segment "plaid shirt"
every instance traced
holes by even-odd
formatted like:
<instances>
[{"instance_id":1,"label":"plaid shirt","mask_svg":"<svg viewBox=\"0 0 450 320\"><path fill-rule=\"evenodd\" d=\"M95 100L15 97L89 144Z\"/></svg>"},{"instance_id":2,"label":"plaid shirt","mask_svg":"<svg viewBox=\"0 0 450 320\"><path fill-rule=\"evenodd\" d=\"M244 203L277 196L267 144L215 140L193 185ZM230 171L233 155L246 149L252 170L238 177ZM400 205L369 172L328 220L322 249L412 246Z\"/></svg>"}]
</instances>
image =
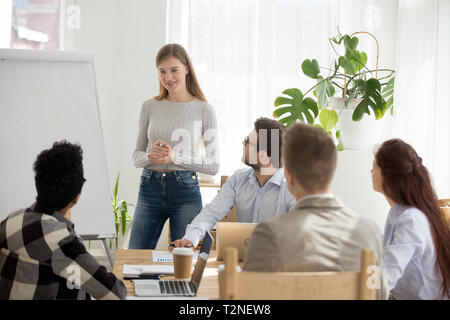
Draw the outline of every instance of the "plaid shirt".
<instances>
[{"instance_id":1,"label":"plaid shirt","mask_svg":"<svg viewBox=\"0 0 450 320\"><path fill-rule=\"evenodd\" d=\"M17 211L9 215L0 225L0 299L73 299L82 298L84 292L98 299L124 299L126 295L126 289L123 283L119 280L103 266L98 263L95 258L88 253L80 237L76 234L73 224L61 214L55 211L51 214L33 212L35 203L30 208Z\"/></svg>"}]
</instances>

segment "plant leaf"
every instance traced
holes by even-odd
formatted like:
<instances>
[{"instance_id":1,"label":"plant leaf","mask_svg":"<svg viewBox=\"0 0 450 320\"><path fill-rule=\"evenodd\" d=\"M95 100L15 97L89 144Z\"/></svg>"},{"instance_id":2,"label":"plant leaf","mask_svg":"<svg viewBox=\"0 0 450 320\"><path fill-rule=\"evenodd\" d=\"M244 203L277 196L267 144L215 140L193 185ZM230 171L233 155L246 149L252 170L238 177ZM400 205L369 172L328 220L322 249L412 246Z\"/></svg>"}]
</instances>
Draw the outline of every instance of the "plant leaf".
<instances>
[{"instance_id":1,"label":"plant leaf","mask_svg":"<svg viewBox=\"0 0 450 320\"><path fill-rule=\"evenodd\" d=\"M326 88L327 86L327 90L326 91L329 98L333 97L335 93L335 89L330 80L328 80L327 83Z\"/></svg>"},{"instance_id":2,"label":"plant leaf","mask_svg":"<svg viewBox=\"0 0 450 320\"><path fill-rule=\"evenodd\" d=\"M338 60L340 66L342 66L347 73L353 75L363 68L367 62L367 57L366 53L356 50L359 40L357 37L350 38L348 35L344 35L343 40L344 40L345 54L344 56L340 56Z\"/></svg>"},{"instance_id":3,"label":"plant leaf","mask_svg":"<svg viewBox=\"0 0 450 320\"><path fill-rule=\"evenodd\" d=\"M370 115L369 106L373 110L376 120L380 119L384 114L386 110L386 103L381 94L381 85L379 81L373 78L366 81L359 79L355 81L356 86L360 87L363 97L362 101L358 105L355 109L352 116L353 121L360 121L365 113Z\"/></svg>"},{"instance_id":4,"label":"plant leaf","mask_svg":"<svg viewBox=\"0 0 450 320\"><path fill-rule=\"evenodd\" d=\"M343 151L344 149L344 148L341 137L341 130L337 130L336 133L336 137L338 141L338 143L337 150L339 151Z\"/></svg>"},{"instance_id":5,"label":"plant leaf","mask_svg":"<svg viewBox=\"0 0 450 320\"><path fill-rule=\"evenodd\" d=\"M119 233L119 225L117 221L115 224L116 234L117 237Z\"/></svg>"},{"instance_id":6,"label":"plant leaf","mask_svg":"<svg viewBox=\"0 0 450 320\"><path fill-rule=\"evenodd\" d=\"M328 106L329 98L333 97L335 92L335 91L334 87L329 79L325 79L325 81L320 75L318 78L318 84L314 92L315 96L318 98L317 102L320 109L325 108Z\"/></svg>"},{"instance_id":7,"label":"plant leaf","mask_svg":"<svg viewBox=\"0 0 450 320\"><path fill-rule=\"evenodd\" d=\"M285 107L278 108L273 112L274 118L280 118L279 121L284 124L288 127L297 120L305 122L305 118L309 124L313 124L315 119L318 115L319 111L318 110L317 103L311 98L307 98L303 99L303 94L299 89L295 88L287 89L282 92L282 93L291 97L289 98L281 96L277 97L274 103L275 107L283 106ZM281 119L281 117L289 113L290 114Z\"/></svg>"},{"instance_id":8,"label":"plant leaf","mask_svg":"<svg viewBox=\"0 0 450 320\"><path fill-rule=\"evenodd\" d=\"M364 87L363 87L356 85L353 89L353 90L352 94L348 97L344 103L344 107L347 108L349 104L353 99L357 97L357 96L361 91Z\"/></svg>"},{"instance_id":9,"label":"plant leaf","mask_svg":"<svg viewBox=\"0 0 450 320\"><path fill-rule=\"evenodd\" d=\"M356 36L351 38L350 36L346 34L343 38L346 51L350 52L354 52L359 42L359 40Z\"/></svg>"},{"instance_id":10,"label":"plant leaf","mask_svg":"<svg viewBox=\"0 0 450 320\"><path fill-rule=\"evenodd\" d=\"M307 59L305 60L304 60L301 66L302 70L305 75L314 79L318 79L318 75L320 74L320 69L317 60L315 59L311 60Z\"/></svg>"},{"instance_id":11,"label":"plant leaf","mask_svg":"<svg viewBox=\"0 0 450 320\"><path fill-rule=\"evenodd\" d=\"M338 116L336 110L322 109L320 112L319 117L320 125L322 129L328 133L331 133L331 131L335 126L338 120Z\"/></svg>"},{"instance_id":12,"label":"plant leaf","mask_svg":"<svg viewBox=\"0 0 450 320\"><path fill-rule=\"evenodd\" d=\"M123 199L120 203L121 219L122 234L124 237L125 233L127 220L127 205L126 201L123 201Z\"/></svg>"},{"instance_id":13,"label":"plant leaf","mask_svg":"<svg viewBox=\"0 0 450 320\"><path fill-rule=\"evenodd\" d=\"M386 100L386 110L392 109L391 110L391 116L393 113L393 109L394 89L394 85L395 77L392 77L384 87L382 91L383 98Z\"/></svg>"},{"instance_id":14,"label":"plant leaf","mask_svg":"<svg viewBox=\"0 0 450 320\"><path fill-rule=\"evenodd\" d=\"M117 177L114 190L113 195L113 200L112 204L113 208L116 208L117 202L118 186L119 182L120 172Z\"/></svg>"},{"instance_id":15,"label":"plant leaf","mask_svg":"<svg viewBox=\"0 0 450 320\"><path fill-rule=\"evenodd\" d=\"M339 65L343 67L345 71L349 74L353 74L352 75L356 73L356 69L354 65L347 60L344 56L340 56L338 62L339 60Z\"/></svg>"}]
</instances>

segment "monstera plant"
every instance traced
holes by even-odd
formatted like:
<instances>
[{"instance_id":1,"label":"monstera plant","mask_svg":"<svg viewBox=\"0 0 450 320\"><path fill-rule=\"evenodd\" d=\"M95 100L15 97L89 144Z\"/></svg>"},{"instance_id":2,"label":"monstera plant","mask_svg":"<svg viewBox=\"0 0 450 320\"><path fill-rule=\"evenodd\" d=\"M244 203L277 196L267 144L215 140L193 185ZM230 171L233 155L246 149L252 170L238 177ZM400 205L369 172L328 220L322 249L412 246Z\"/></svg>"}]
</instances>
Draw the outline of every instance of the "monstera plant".
<instances>
[{"instance_id":1,"label":"monstera plant","mask_svg":"<svg viewBox=\"0 0 450 320\"><path fill-rule=\"evenodd\" d=\"M337 56L332 63L332 68L320 67L316 59L307 59L303 61L301 67L304 74L317 81L314 85L303 93L300 89L290 88L283 91L284 96L277 97L274 103L275 107L274 117L288 127L296 121L306 122L319 127L331 134L335 134L338 141L338 150L343 150L340 130L336 130L336 125L343 108L347 108L353 100L358 99L358 103L352 114L352 121L360 121L365 114L372 114L377 120L382 118L388 110L393 114L394 75L395 71L390 69L378 69L379 48L378 42L374 35L364 31L356 32L350 35L341 35L338 29L338 36L329 39L332 49ZM366 66L367 60L366 53L358 50L359 39L355 35L358 34L367 34L373 37L377 44L377 53L376 70L371 70ZM330 100L338 94L345 99L343 106L337 110L330 107ZM345 52L343 55L338 54L337 46L343 48ZM383 73L383 77L378 77L379 72Z\"/></svg>"}]
</instances>

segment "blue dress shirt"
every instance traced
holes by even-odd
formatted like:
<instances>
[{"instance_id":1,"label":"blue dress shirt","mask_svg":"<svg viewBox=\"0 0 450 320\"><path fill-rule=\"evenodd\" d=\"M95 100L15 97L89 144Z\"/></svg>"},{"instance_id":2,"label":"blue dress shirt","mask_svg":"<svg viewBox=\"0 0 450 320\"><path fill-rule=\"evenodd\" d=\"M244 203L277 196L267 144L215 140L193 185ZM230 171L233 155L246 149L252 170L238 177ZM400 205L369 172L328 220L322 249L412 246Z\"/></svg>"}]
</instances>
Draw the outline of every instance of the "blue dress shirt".
<instances>
[{"instance_id":1,"label":"blue dress shirt","mask_svg":"<svg viewBox=\"0 0 450 320\"><path fill-rule=\"evenodd\" d=\"M204 235L206 231L211 229L219 221L236 205L237 218L239 222L245 222L256 223L267 220L284 213L288 212L295 204L295 199L289 192L284 175L284 171L281 167L273 175L262 187L260 187L252 168L244 168L236 171L233 175L229 177L216 197L207 205L203 209L188 226L184 238L192 241L195 247Z\"/></svg>"},{"instance_id":2,"label":"blue dress shirt","mask_svg":"<svg viewBox=\"0 0 450 320\"><path fill-rule=\"evenodd\" d=\"M436 253L429 223L424 213L418 209L413 207L396 204L390 209L385 228L384 239L384 262L388 285L388 290L393 298L398 300L415 299L440 299L440 289L442 282L442 277L439 272L436 272Z\"/></svg>"}]
</instances>

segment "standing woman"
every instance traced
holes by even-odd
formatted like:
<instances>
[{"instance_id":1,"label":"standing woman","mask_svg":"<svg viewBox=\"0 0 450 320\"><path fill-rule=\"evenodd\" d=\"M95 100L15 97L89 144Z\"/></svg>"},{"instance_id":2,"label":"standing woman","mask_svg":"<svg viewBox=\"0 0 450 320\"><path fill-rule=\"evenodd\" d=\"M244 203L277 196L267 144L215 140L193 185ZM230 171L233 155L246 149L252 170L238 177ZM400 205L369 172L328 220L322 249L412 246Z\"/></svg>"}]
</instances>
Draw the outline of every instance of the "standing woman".
<instances>
[{"instance_id":1,"label":"standing woman","mask_svg":"<svg viewBox=\"0 0 450 320\"><path fill-rule=\"evenodd\" d=\"M141 175L139 194L131 231L129 249L155 249L165 223L169 217L171 240L179 239L183 236L187 226L202 209L202 203L197 172L214 175L218 172L217 120L214 109L207 101L200 87L188 54L183 47L177 44L167 44L160 49L155 60L159 75L159 95L144 102L141 109L136 149L133 155L134 163L137 168L144 168ZM199 156L202 140L204 142L205 156Z\"/></svg>"},{"instance_id":2,"label":"standing woman","mask_svg":"<svg viewBox=\"0 0 450 320\"><path fill-rule=\"evenodd\" d=\"M399 139L393 139L384 142L376 153L372 171L372 178L374 190L382 193L391 206L385 227L384 238L384 262L391 299L450 299L450 231L440 210L436 194L433 189L427 169L422 164L422 160L411 146Z\"/></svg>"}]
</instances>

